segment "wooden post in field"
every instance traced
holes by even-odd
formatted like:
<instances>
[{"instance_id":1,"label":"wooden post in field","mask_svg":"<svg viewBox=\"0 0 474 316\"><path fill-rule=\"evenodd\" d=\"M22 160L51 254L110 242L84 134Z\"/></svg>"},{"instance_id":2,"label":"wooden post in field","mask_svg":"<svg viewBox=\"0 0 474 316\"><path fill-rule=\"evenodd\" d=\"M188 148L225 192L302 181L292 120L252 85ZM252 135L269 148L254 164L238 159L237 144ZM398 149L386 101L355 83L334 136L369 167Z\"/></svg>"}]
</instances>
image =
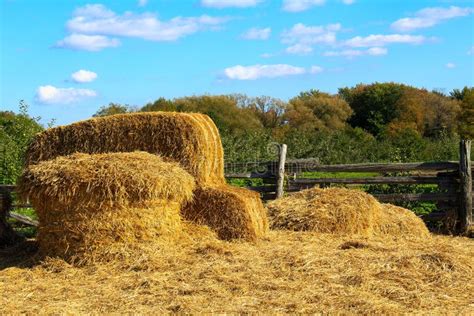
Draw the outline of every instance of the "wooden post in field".
<instances>
[{"instance_id":1,"label":"wooden post in field","mask_svg":"<svg viewBox=\"0 0 474 316\"><path fill-rule=\"evenodd\" d=\"M466 234L469 228L472 223L472 209L473 205L472 198L472 172L470 156L471 150L471 140L461 140L460 145L460 162L459 166L460 182L460 189L459 214L459 234Z\"/></svg>"},{"instance_id":2,"label":"wooden post in field","mask_svg":"<svg viewBox=\"0 0 474 316\"><path fill-rule=\"evenodd\" d=\"M277 185L276 198L279 198L283 196L284 192L284 186L285 166L287 150L287 145L285 144L281 144L279 152L279 162L277 178Z\"/></svg>"}]
</instances>

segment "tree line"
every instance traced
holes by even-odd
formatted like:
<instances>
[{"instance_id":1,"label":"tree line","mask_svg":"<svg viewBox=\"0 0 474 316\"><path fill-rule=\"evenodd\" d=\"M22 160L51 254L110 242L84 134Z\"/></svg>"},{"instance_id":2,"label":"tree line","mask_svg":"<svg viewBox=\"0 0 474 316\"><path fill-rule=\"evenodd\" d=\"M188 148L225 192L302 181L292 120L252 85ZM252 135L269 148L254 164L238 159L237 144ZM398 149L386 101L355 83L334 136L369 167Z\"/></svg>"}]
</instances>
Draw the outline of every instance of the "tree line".
<instances>
[{"instance_id":1,"label":"tree line","mask_svg":"<svg viewBox=\"0 0 474 316\"><path fill-rule=\"evenodd\" d=\"M287 102L270 96L250 97L242 94L190 96L172 99L160 98L141 107L112 103L102 107L93 115L97 117L122 113L156 111L199 112L209 115L217 125L222 138L226 160L231 162L275 159L275 154L268 146L274 142L288 144L288 153L291 158L319 158L322 163L393 162L455 160L458 154L458 142L460 138L474 138L474 87L456 89L447 94L396 83L359 84L353 87L340 88L335 95L315 89L302 92ZM13 183L21 170L21 160L27 146L33 135L44 128L39 123L39 119L30 117L25 104L21 102L19 113L0 112L0 161L2 170L0 176L0 183Z\"/></svg>"}]
</instances>

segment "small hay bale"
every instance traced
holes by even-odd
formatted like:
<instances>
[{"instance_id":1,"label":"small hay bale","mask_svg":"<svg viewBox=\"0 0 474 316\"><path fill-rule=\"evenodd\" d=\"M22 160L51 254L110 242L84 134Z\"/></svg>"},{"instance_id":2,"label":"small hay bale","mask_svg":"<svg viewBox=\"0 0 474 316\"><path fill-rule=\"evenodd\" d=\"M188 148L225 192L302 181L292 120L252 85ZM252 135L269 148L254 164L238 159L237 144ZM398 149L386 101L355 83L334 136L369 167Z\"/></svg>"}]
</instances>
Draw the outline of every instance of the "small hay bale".
<instances>
[{"instance_id":1,"label":"small hay bale","mask_svg":"<svg viewBox=\"0 0 474 316\"><path fill-rule=\"evenodd\" d=\"M297 231L314 231L323 233L327 233L368 236L372 234L373 225L380 211L381 206L374 197L361 191L338 188L329 188L325 189L315 188L311 188L287 196L268 203L267 205L270 221L270 225L272 229L287 229Z\"/></svg>"},{"instance_id":2,"label":"small hay bale","mask_svg":"<svg viewBox=\"0 0 474 316\"><path fill-rule=\"evenodd\" d=\"M112 244L130 244L140 241L152 240L158 236L179 232L181 228L181 217L179 213L182 204L192 198L192 192L195 186L193 177L180 167L177 163L165 162L158 156L142 152L87 155L79 153L31 165L24 171L19 184L19 191L24 199L29 199L37 212L40 224L38 230L38 242L41 254L52 256L58 256L74 261L86 255L92 258Z\"/></svg>"},{"instance_id":3,"label":"small hay bale","mask_svg":"<svg viewBox=\"0 0 474 316\"><path fill-rule=\"evenodd\" d=\"M196 178L196 181L204 185L220 185L225 183L223 160L223 150L217 127L207 115L192 113L154 112L152 113L143 113L123 114L89 119L68 125L49 129L37 135L28 149L26 157L26 165L35 164L41 161L53 159L59 156L64 156L79 152L91 154L114 152L124 152L143 151L159 155L164 158L179 162L183 168Z\"/></svg>"},{"instance_id":4,"label":"small hay bale","mask_svg":"<svg viewBox=\"0 0 474 316\"><path fill-rule=\"evenodd\" d=\"M198 187L194 192L194 199L183 208L182 213L183 217L188 220L195 223L207 225L216 232L220 239L228 240L238 238L254 241L259 238L263 237L268 231L268 221L266 213L258 193L241 188L233 187L229 185L224 185L216 187Z\"/></svg>"},{"instance_id":5,"label":"small hay bale","mask_svg":"<svg viewBox=\"0 0 474 316\"><path fill-rule=\"evenodd\" d=\"M399 237L413 237L426 238L430 236L430 234L424 222L411 211L401 207L390 204L382 204L381 212L374 225L374 235L387 235Z\"/></svg>"}]
</instances>

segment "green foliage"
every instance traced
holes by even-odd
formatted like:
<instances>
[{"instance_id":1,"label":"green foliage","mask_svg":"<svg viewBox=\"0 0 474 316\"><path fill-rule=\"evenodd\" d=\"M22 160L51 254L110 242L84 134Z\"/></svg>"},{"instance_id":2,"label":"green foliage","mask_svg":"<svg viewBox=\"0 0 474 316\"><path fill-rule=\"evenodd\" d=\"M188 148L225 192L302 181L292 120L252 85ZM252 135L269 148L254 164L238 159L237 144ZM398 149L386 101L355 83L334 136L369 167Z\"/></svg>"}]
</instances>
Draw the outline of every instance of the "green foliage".
<instances>
[{"instance_id":1,"label":"green foliage","mask_svg":"<svg viewBox=\"0 0 474 316\"><path fill-rule=\"evenodd\" d=\"M461 113L459 121L459 131L462 137L468 139L474 139L474 88L469 88L465 87L462 94Z\"/></svg>"},{"instance_id":2,"label":"green foliage","mask_svg":"<svg viewBox=\"0 0 474 316\"><path fill-rule=\"evenodd\" d=\"M127 105L124 105L116 103L108 103L110 104L106 106L102 106L93 116L94 117L100 117L118 114L122 114L127 113L134 112L134 110L131 106Z\"/></svg>"},{"instance_id":3,"label":"green foliage","mask_svg":"<svg viewBox=\"0 0 474 316\"><path fill-rule=\"evenodd\" d=\"M24 101L20 101L18 114L11 112L0 112L0 163L1 167L0 174L0 183L5 184L14 184L20 174L23 167L23 158L27 148L34 135L43 130L43 128L39 123L40 118L31 117L28 113L28 106Z\"/></svg>"},{"instance_id":4,"label":"green foliage","mask_svg":"<svg viewBox=\"0 0 474 316\"><path fill-rule=\"evenodd\" d=\"M302 92L296 97L290 100L288 108L285 114L285 119L291 128L294 128L307 131L322 130L339 130L345 128L347 119L352 115L352 111L347 102L338 96L333 96L329 94L320 92L319 90L309 90L311 91Z\"/></svg>"},{"instance_id":5,"label":"green foliage","mask_svg":"<svg viewBox=\"0 0 474 316\"><path fill-rule=\"evenodd\" d=\"M354 113L350 120L351 125L355 127L361 127L368 131L374 135L378 135L384 131L385 126L397 117L396 104L402 95L407 86L395 83L376 83L369 85L360 84L352 88L343 88L339 89L339 95L348 102Z\"/></svg>"}]
</instances>

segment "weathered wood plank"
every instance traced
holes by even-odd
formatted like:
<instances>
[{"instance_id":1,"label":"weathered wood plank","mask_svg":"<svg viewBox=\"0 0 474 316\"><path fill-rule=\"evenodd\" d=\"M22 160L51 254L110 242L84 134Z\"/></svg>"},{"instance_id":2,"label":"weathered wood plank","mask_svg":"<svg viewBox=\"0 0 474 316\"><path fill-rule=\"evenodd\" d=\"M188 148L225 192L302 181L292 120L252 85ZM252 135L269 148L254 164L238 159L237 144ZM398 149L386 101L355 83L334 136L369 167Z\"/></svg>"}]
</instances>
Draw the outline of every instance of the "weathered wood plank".
<instances>
[{"instance_id":1,"label":"weathered wood plank","mask_svg":"<svg viewBox=\"0 0 474 316\"><path fill-rule=\"evenodd\" d=\"M377 177L355 178L322 178L289 180L289 184L293 186L304 185L318 184L325 183L348 184L437 184L441 183L446 184L456 184L456 178L440 177L427 177L410 176L406 177Z\"/></svg>"},{"instance_id":2,"label":"weathered wood plank","mask_svg":"<svg viewBox=\"0 0 474 316\"><path fill-rule=\"evenodd\" d=\"M250 178L260 178L264 179L267 178L271 179L275 179L275 175L274 175L270 173L263 173L249 172L247 173L226 173L225 176L227 178L241 179Z\"/></svg>"},{"instance_id":3,"label":"weathered wood plank","mask_svg":"<svg viewBox=\"0 0 474 316\"><path fill-rule=\"evenodd\" d=\"M458 198L457 194L445 193L402 193L398 194L371 194L375 197L380 201L384 202L403 201L454 201Z\"/></svg>"},{"instance_id":4,"label":"weathered wood plank","mask_svg":"<svg viewBox=\"0 0 474 316\"><path fill-rule=\"evenodd\" d=\"M301 169L305 171L318 172L318 171L323 172L394 172L431 170L435 171L448 170L458 170L459 162L418 162L416 163L379 163L357 164L322 165L308 164L303 163L298 166Z\"/></svg>"},{"instance_id":5,"label":"weathered wood plank","mask_svg":"<svg viewBox=\"0 0 474 316\"><path fill-rule=\"evenodd\" d=\"M276 186L251 186L249 187L245 187L248 189L254 191L263 193L270 192L276 193Z\"/></svg>"},{"instance_id":6,"label":"weathered wood plank","mask_svg":"<svg viewBox=\"0 0 474 316\"><path fill-rule=\"evenodd\" d=\"M12 218L24 224L37 227L39 223L37 223L39 222L28 217L14 212L10 212L9 215Z\"/></svg>"},{"instance_id":7,"label":"weathered wood plank","mask_svg":"<svg viewBox=\"0 0 474 316\"><path fill-rule=\"evenodd\" d=\"M472 170L470 158L471 150L471 140L461 140L460 145L460 154L459 171L460 181L459 211L458 215L459 221L459 234L465 234L468 230L472 222L472 211L473 205L472 196L472 187L473 183L472 178Z\"/></svg>"},{"instance_id":8,"label":"weathered wood plank","mask_svg":"<svg viewBox=\"0 0 474 316\"><path fill-rule=\"evenodd\" d=\"M285 144L281 144L279 152L278 170L277 177L277 181L276 190L277 188L276 198L282 197L284 193L285 170L286 157L287 151L287 145Z\"/></svg>"}]
</instances>

